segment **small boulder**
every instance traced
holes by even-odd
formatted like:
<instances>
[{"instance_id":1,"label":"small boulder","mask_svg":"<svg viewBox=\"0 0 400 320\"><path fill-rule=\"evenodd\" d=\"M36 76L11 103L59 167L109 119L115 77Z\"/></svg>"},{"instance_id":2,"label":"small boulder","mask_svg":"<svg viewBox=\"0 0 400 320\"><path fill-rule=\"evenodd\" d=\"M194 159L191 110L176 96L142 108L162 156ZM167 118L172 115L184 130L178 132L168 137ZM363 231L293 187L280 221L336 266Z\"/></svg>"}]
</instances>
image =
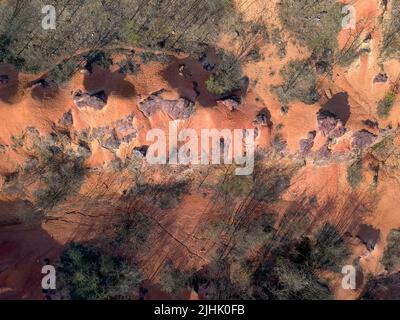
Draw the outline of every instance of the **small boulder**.
<instances>
[{"instance_id":1,"label":"small boulder","mask_svg":"<svg viewBox=\"0 0 400 320\"><path fill-rule=\"evenodd\" d=\"M352 148L362 151L363 150L367 147L374 143L375 139L376 141L377 136L370 132L364 129L361 130L356 132L355 132L352 137Z\"/></svg>"},{"instance_id":2,"label":"small boulder","mask_svg":"<svg viewBox=\"0 0 400 320\"><path fill-rule=\"evenodd\" d=\"M329 138L337 138L343 135L346 131L346 130L341 120L333 113L327 110L322 109L318 111L317 116L318 127L319 129L324 135L325 136Z\"/></svg>"},{"instance_id":3,"label":"small boulder","mask_svg":"<svg viewBox=\"0 0 400 320\"><path fill-rule=\"evenodd\" d=\"M230 111L234 111L238 109L241 103L241 101L239 97L235 96L231 96L224 99L219 100L222 104L229 108Z\"/></svg>"},{"instance_id":4,"label":"small boulder","mask_svg":"<svg viewBox=\"0 0 400 320\"><path fill-rule=\"evenodd\" d=\"M175 120L180 119L188 119L195 111L195 105L192 101L182 98L178 98L180 99L173 101L165 100L164 99L162 104L164 110L171 118Z\"/></svg>"},{"instance_id":5,"label":"small boulder","mask_svg":"<svg viewBox=\"0 0 400 320\"><path fill-rule=\"evenodd\" d=\"M388 80L388 75L385 73L380 73L376 76L375 77L373 81L375 83L386 83Z\"/></svg>"},{"instance_id":6,"label":"small boulder","mask_svg":"<svg viewBox=\"0 0 400 320\"><path fill-rule=\"evenodd\" d=\"M59 120L59 124L63 126L69 127L73 125L73 118L71 110L67 111L69 112L64 113L61 119Z\"/></svg>"},{"instance_id":7,"label":"small boulder","mask_svg":"<svg viewBox=\"0 0 400 320\"><path fill-rule=\"evenodd\" d=\"M271 128L273 124L271 120L271 114L269 110L265 107L258 112L254 121L254 123L259 125L266 126L270 128Z\"/></svg>"},{"instance_id":8,"label":"small boulder","mask_svg":"<svg viewBox=\"0 0 400 320\"><path fill-rule=\"evenodd\" d=\"M110 150L118 149L121 143L119 139L115 130L116 129L113 129L102 142L102 146L107 149L112 149Z\"/></svg>"},{"instance_id":9,"label":"small boulder","mask_svg":"<svg viewBox=\"0 0 400 320\"><path fill-rule=\"evenodd\" d=\"M139 103L139 110L147 117L149 117L156 113L157 111L161 110L161 102L160 104L161 98L156 94L152 94L147 98Z\"/></svg>"},{"instance_id":10,"label":"small boulder","mask_svg":"<svg viewBox=\"0 0 400 320\"><path fill-rule=\"evenodd\" d=\"M310 131L308 134L308 135L307 139L301 139L299 143L300 144L300 148L299 152L301 156L305 156L306 155L310 152L314 145L314 140L316 135L316 131Z\"/></svg>"},{"instance_id":11,"label":"small boulder","mask_svg":"<svg viewBox=\"0 0 400 320\"><path fill-rule=\"evenodd\" d=\"M85 93L80 90L78 90L73 93L73 100L75 104L78 108L92 108L96 110L100 110L104 108L107 102L107 97L105 92L103 91L98 92L93 94Z\"/></svg>"},{"instance_id":12,"label":"small boulder","mask_svg":"<svg viewBox=\"0 0 400 320\"><path fill-rule=\"evenodd\" d=\"M145 157L149 148L149 146L148 145L144 145L142 146L134 147L133 152L136 155Z\"/></svg>"}]
</instances>

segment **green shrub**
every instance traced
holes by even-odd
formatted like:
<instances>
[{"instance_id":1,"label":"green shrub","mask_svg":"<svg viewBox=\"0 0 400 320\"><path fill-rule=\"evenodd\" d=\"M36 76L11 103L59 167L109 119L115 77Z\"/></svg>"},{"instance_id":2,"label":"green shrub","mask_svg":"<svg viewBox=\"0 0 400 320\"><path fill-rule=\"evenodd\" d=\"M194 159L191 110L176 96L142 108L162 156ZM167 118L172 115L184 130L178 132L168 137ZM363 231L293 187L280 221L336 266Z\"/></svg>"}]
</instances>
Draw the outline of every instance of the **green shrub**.
<instances>
[{"instance_id":1,"label":"green shrub","mask_svg":"<svg viewBox=\"0 0 400 320\"><path fill-rule=\"evenodd\" d=\"M139 285L143 282L143 277L136 267L131 265L126 261L118 257L107 254L98 248L90 245L84 245L76 243L70 243L67 249L60 258L57 270L59 271L62 288L66 290L69 298L75 300L97 300L120 299L132 299L136 297Z\"/></svg>"},{"instance_id":2,"label":"green shrub","mask_svg":"<svg viewBox=\"0 0 400 320\"><path fill-rule=\"evenodd\" d=\"M393 92L389 92L383 99L379 101L378 106L378 116L381 118L386 118L388 117L393 106L396 98L396 94Z\"/></svg>"},{"instance_id":3,"label":"green shrub","mask_svg":"<svg viewBox=\"0 0 400 320\"><path fill-rule=\"evenodd\" d=\"M337 46L337 36L341 29L341 23L342 19L341 8L342 5L335 1L329 0L321 0L317 1L311 0L281 0L278 5L280 19L284 27L290 31L296 41L303 45L307 46L312 52L316 53L321 52L329 48L333 51Z\"/></svg>"},{"instance_id":4,"label":"green shrub","mask_svg":"<svg viewBox=\"0 0 400 320\"><path fill-rule=\"evenodd\" d=\"M391 0L391 10L388 17L383 22L383 39L382 48L383 56L388 59L393 58L400 59L400 0Z\"/></svg>"},{"instance_id":5,"label":"green shrub","mask_svg":"<svg viewBox=\"0 0 400 320\"><path fill-rule=\"evenodd\" d=\"M358 159L347 168L347 180L349 184L353 189L357 187L362 181L363 177L362 170L362 159Z\"/></svg>"},{"instance_id":6,"label":"green shrub","mask_svg":"<svg viewBox=\"0 0 400 320\"><path fill-rule=\"evenodd\" d=\"M151 231L154 227L154 222L146 215L139 212L129 213L121 215L120 219L114 224L115 234L113 241L115 245L123 250L127 248L127 251L138 252L149 247L148 238Z\"/></svg>"},{"instance_id":7,"label":"green shrub","mask_svg":"<svg viewBox=\"0 0 400 320\"><path fill-rule=\"evenodd\" d=\"M350 256L351 252L348 246L336 229L333 225L327 223L319 232L316 237L315 244L312 249L311 258L313 265L318 269L327 270L331 270L336 272L340 272L341 268L345 265L347 261Z\"/></svg>"},{"instance_id":8,"label":"green shrub","mask_svg":"<svg viewBox=\"0 0 400 320\"><path fill-rule=\"evenodd\" d=\"M217 54L220 60L217 65L215 69L212 73L209 78L206 82L206 86L209 91L217 95L223 95L231 92L237 89L240 89L241 85L242 73L241 64L238 58L234 54L221 51Z\"/></svg>"},{"instance_id":9,"label":"green shrub","mask_svg":"<svg viewBox=\"0 0 400 320\"><path fill-rule=\"evenodd\" d=\"M273 88L280 100L284 105L288 105L292 100L299 100L306 104L312 104L317 103L320 97L317 90L316 75L314 70L307 60L295 60L292 61L280 71L280 73L283 79L283 84Z\"/></svg>"},{"instance_id":10,"label":"green shrub","mask_svg":"<svg viewBox=\"0 0 400 320\"><path fill-rule=\"evenodd\" d=\"M53 207L63 200L68 196L78 192L81 185L84 179L85 174L84 161L86 159L71 149L64 149L64 147L54 147L40 149L38 154L39 160L39 164L32 173L36 175L45 186L45 188L37 190L35 193L37 204L41 209L48 209Z\"/></svg>"},{"instance_id":11,"label":"green shrub","mask_svg":"<svg viewBox=\"0 0 400 320\"><path fill-rule=\"evenodd\" d=\"M382 263L389 272L393 272L400 268L400 229L392 229L388 235L387 240L387 246L386 246L382 260Z\"/></svg>"},{"instance_id":12,"label":"green shrub","mask_svg":"<svg viewBox=\"0 0 400 320\"><path fill-rule=\"evenodd\" d=\"M125 60L119 63L120 70L119 68L119 71L120 73L131 74L136 74L138 71L140 67L133 61L131 60Z\"/></svg>"},{"instance_id":13,"label":"green shrub","mask_svg":"<svg viewBox=\"0 0 400 320\"><path fill-rule=\"evenodd\" d=\"M168 293L175 294L179 293L183 291L187 288L188 278L189 280L189 275L182 272L178 269L176 269L171 261L168 261L164 266L160 274L160 285L162 290Z\"/></svg>"}]
</instances>

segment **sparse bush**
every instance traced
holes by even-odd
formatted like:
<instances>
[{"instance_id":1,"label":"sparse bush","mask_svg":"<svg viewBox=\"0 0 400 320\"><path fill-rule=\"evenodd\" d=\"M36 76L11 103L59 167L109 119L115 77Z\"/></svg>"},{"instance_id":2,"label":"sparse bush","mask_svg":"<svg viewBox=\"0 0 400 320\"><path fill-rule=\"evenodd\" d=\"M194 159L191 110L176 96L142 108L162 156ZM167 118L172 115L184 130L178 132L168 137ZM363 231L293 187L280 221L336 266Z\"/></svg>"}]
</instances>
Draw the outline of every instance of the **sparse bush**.
<instances>
[{"instance_id":1,"label":"sparse bush","mask_svg":"<svg viewBox=\"0 0 400 320\"><path fill-rule=\"evenodd\" d=\"M271 38L273 43L274 43L277 48L278 52L278 56L282 59L286 57L287 51L287 41L284 40L282 36L282 33L283 31L277 28L274 28L272 32Z\"/></svg>"},{"instance_id":2,"label":"sparse bush","mask_svg":"<svg viewBox=\"0 0 400 320\"><path fill-rule=\"evenodd\" d=\"M151 62L159 62L165 64L169 63L172 59L171 56L169 56L165 54L157 54L150 51L146 51L139 53L139 55L141 59L144 64L147 64Z\"/></svg>"},{"instance_id":3,"label":"sparse bush","mask_svg":"<svg viewBox=\"0 0 400 320\"><path fill-rule=\"evenodd\" d=\"M383 56L388 59L393 58L400 59L400 0L391 0L391 10L388 16L384 21L383 41L382 46Z\"/></svg>"},{"instance_id":4,"label":"sparse bush","mask_svg":"<svg viewBox=\"0 0 400 320\"><path fill-rule=\"evenodd\" d=\"M206 82L207 89L211 92L217 95L222 95L227 94L241 87L242 71L240 62L234 54L221 51L218 54L220 60L217 65L210 77Z\"/></svg>"},{"instance_id":5,"label":"sparse bush","mask_svg":"<svg viewBox=\"0 0 400 320\"><path fill-rule=\"evenodd\" d=\"M119 70L120 73L131 74L135 74L138 72L139 68L139 67L134 61L130 60L123 60L119 65L120 69Z\"/></svg>"},{"instance_id":6,"label":"sparse bush","mask_svg":"<svg viewBox=\"0 0 400 320\"><path fill-rule=\"evenodd\" d=\"M400 267L400 229L392 229L388 235L387 240L387 246L386 246L382 260L382 263L389 272L393 272L399 269Z\"/></svg>"},{"instance_id":7,"label":"sparse bush","mask_svg":"<svg viewBox=\"0 0 400 320\"><path fill-rule=\"evenodd\" d=\"M381 118L386 118L388 117L393 106L396 98L396 94L393 92L389 92L383 99L379 101L378 106L378 116Z\"/></svg>"},{"instance_id":8,"label":"sparse bush","mask_svg":"<svg viewBox=\"0 0 400 320\"><path fill-rule=\"evenodd\" d=\"M135 266L131 266L128 262L121 258L107 254L98 248L90 245L84 245L76 243L71 243L60 259L57 269L60 275L61 287L67 291L67 298L75 300L98 300L121 299L131 299L136 298L139 285L143 282L143 277L139 271Z\"/></svg>"},{"instance_id":9,"label":"sparse bush","mask_svg":"<svg viewBox=\"0 0 400 320\"><path fill-rule=\"evenodd\" d=\"M154 227L154 222L146 215L142 213L138 212L122 214L120 218L114 225L114 236L113 243L123 251L126 249L127 251L138 252L148 247L148 238L151 231Z\"/></svg>"},{"instance_id":10,"label":"sparse bush","mask_svg":"<svg viewBox=\"0 0 400 320\"><path fill-rule=\"evenodd\" d=\"M73 57L54 66L48 73L46 79L48 83L55 86L59 86L70 80L73 75L78 71L80 65L80 61L79 57Z\"/></svg>"},{"instance_id":11,"label":"sparse bush","mask_svg":"<svg viewBox=\"0 0 400 320\"><path fill-rule=\"evenodd\" d=\"M282 164L272 164L268 165L262 165L256 166L253 176L254 176L254 187L253 191L256 200L268 203L272 203L279 200L283 194L290 186L291 179L296 170L296 167L289 166Z\"/></svg>"},{"instance_id":12,"label":"sparse bush","mask_svg":"<svg viewBox=\"0 0 400 320\"><path fill-rule=\"evenodd\" d=\"M308 268L306 264L302 265L295 263L289 259L282 257L277 257L274 264L265 264L255 271L253 282L254 283L253 292L253 296L258 299L275 300L327 300L332 298L329 288L316 277L312 269Z\"/></svg>"},{"instance_id":13,"label":"sparse bush","mask_svg":"<svg viewBox=\"0 0 400 320\"><path fill-rule=\"evenodd\" d=\"M189 277L189 275L175 268L172 262L168 261L164 266L160 274L160 285L162 290L168 293L175 294L179 293L186 289Z\"/></svg>"},{"instance_id":14,"label":"sparse bush","mask_svg":"<svg viewBox=\"0 0 400 320\"><path fill-rule=\"evenodd\" d=\"M322 0L318 1L310 0L281 0L278 5L280 19L284 27L294 35L294 40L308 47L312 52L317 53L329 48L333 51L337 46L337 36L341 29L342 14L341 13L341 4L335 1L329 0Z\"/></svg>"},{"instance_id":15,"label":"sparse bush","mask_svg":"<svg viewBox=\"0 0 400 320\"><path fill-rule=\"evenodd\" d=\"M85 159L74 151L70 149L64 149L64 147L50 146L52 147L44 147L38 150L39 163L38 167L33 169L33 174L37 175L40 180L46 187L35 192L38 207L42 209L48 209L53 207L61 201L65 200L67 196L76 193L79 189L84 179L85 174L84 161Z\"/></svg>"},{"instance_id":16,"label":"sparse bush","mask_svg":"<svg viewBox=\"0 0 400 320\"><path fill-rule=\"evenodd\" d=\"M333 225L327 223L319 232L316 237L315 244L312 249L311 258L313 265L318 269L327 270L331 270L336 272L340 272L341 268L345 265L351 253L346 243Z\"/></svg>"},{"instance_id":17,"label":"sparse bush","mask_svg":"<svg viewBox=\"0 0 400 320\"><path fill-rule=\"evenodd\" d=\"M363 177L362 168L363 170L362 163L362 159L358 159L350 165L347 169L347 180L349 184L353 189L357 187L362 181Z\"/></svg>"},{"instance_id":18,"label":"sparse bush","mask_svg":"<svg viewBox=\"0 0 400 320\"><path fill-rule=\"evenodd\" d=\"M317 90L316 79L316 75L314 70L306 60L293 60L279 72L283 79L283 84L273 88L280 100L284 105L288 105L292 100L299 100L306 104L312 104L317 103L320 97Z\"/></svg>"}]
</instances>

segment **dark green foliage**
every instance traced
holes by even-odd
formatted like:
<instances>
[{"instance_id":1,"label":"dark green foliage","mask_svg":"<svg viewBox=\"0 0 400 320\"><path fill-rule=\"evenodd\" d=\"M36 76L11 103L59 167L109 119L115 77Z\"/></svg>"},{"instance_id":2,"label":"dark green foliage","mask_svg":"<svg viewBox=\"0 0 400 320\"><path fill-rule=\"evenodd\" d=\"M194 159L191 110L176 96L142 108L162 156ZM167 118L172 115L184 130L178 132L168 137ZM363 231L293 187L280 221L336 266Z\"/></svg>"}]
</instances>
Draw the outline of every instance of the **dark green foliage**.
<instances>
[{"instance_id":1,"label":"dark green foliage","mask_svg":"<svg viewBox=\"0 0 400 320\"><path fill-rule=\"evenodd\" d=\"M312 250L311 257L312 262L315 268L325 270L331 270L337 272L339 272L346 263L351 254L350 250L348 246L336 229L333 225L327 223L319 232L316 237L315 244Z\"/></svg>"},{"instance_id":2,"label":"dark green foliage","mask_svg":"<svg viewBox=\"0 0 400 320\"><path fill-rule=\"evenodd\" d=\"M388 92L383 99L379 101L378 106L378 116L381 118L386 118L388 117L393 106L396 98L396 94L393 92Z\"/></svg>"},{"instance_id":3,"label":"dark green foliage","mask_svg":"<svg viewBox=\"0 0 400 320\"><path fill-rule=\"evenodd\" d=\"M387 240L387 246L386 246L382 260L382 263L389 272L397 271L400 267L400 229L392 229L388 235Z\"/></svg>"},{"instance_id":4,"label":"dark green foliage","mask_svg":"<svg viewBox=\"0 0 400 320\"><path fill-rule=\"evenodd\" d=\"M119 63L120 68L119 71L120 73L129 74L136 74L138 71L140 67L140 66L135 63L134 61L130 60L125 60Z\"/></svg>"},{"instance_id":5,"label":"dark green foliage","mask_svg":"<svg viewBox=\"0 0 400 320\"><path fill-rule=\"evenodd\" d=\"M148 238L151 231L154 227L154 222L146 215L138 212L131 214L125 214L121 216L117 223L114 224L115 232L115 237L113 241L114 245L123 251L140 252L138 251L143 250L148 247Z\"/></svg>"},{"instance_id":6,"label":"dark green foliage","mask_svg":"<svg viewBox=\"0 0 400 320\"><path fill-rule=\"evenodd\" d=\"M142 51L144 52L140 52L139 55L141 59L144 64L147 64L151 62L159 62L165 64L171 62L172 58L172 57L162 53L158 54L150 51Z\"/></svg>"},{"instance_id":7,"label":"dark green foliage","mask_svg":"<svg viewBox=\"0 0 400 320\"><path fill-rule=\"evenodd\" d=\"M347 169L347 180L349 184L353 189L357 187L362 181L363 177L362 169L362 159L357 159L355 162L350 165Z\"/></svg>"},{"instance_id":8,"label":"dark green foliage","mask_svg":"<svg viewBox=\"0 0 400 320\"><path fill-rule=\"evenodd\" d=\"M341 14L341 6L336 0L281 0L278 5L280 19L284 27L292 33L294 40L308 47L311 52L318 53L323 51L328 48L334 50L337 46L337 36L341 28L342 15Z\"/></svg>"},{"instance_id":9,"label":"dark green foliage","mask_svg":"<svg viewBox=\"0 0 400 320\"><path fill-rule=\"evenodd\" d=\"M220 59L215 69L210 76L210 77L206 82L207 89L214 94L219 95L227 94L237 89L240 89L241 85L242 73L241 64L237 57L234 54L221 51L218 54L219 59Z\"/></svg>"},{"instance_id":10,"label":"dark green foliage","mask_svg":"<svg viewBox=\"0 0 400 320\"><path fill-rule=\"evenodd\" d=\"M169 260L164 266L162 271L160 273L160 285L162 290L168 293L175 294L179 293L186 289L188 281L189 275L185 273L174 267L173 263Z\"/></svg>"},{"instance_id":11,"label":"dark green foliage","mask_svg":"<svg viewBox=\"0 0 400 320\"><path fill-rule=\"evenodd\" d=\"M108 69L113 63L113 62L109 53L104 51L102 51L94 50L84 55L83 57L85 61L85 68L90 72L92 72L93 65L95 64L103 68L104 69Z\"/></svg>"},{"instance_id":12,"label":"dark green foliage","mask_svg":"<svg viewBox=\"0 0 400 320\"><path fill-rule=\"evenodd\" d=\"M150 204L156 205L162 209L168 209L176 207L181 200L184 195L188 193L190 185L188 181L184 180L180 181L174 181L169 183L161 184L150 184L146 183L138 185L132 193L141 195L148 200Z\"/></svg>"},{"instance_id":13,"label":"dark green foliage","mask_svg":"<svg viewBox=\"0 0 400 320\"><path fill-rule=\"evenodd\" d=\"M90 245L84 245L72 242L60 258L59 264L57 269L60 275L62 288L66 290L70 299L77 300L97 300L120 299L132 299L136 297L139 285L143 282L143 278L141 274L135 266L131 266L127 261L118 257L107 254L98 248Z\"/></svg>"},{"instance_id":14,"label":"dark green foliage","mask_svg":"<svg viewBox=\"0 0 400 320\"><path fill-rule=\"evenodd\" d=\"M44 147L38 151L39 165L33 169L33 174L37 175L41 182L45 187L36 191L35 194L37 200L37 204L40 208L45 209L51 208L78 191L84 179L85 173L84 162L85 158L81 156L71 149L66 149L62 146L52 146L50 147Z\"/></svg>"},{"instance_id":15,"label":"dark green foliage","mask_svg":"<svg viewBox=\"0 0 400 320\"><path fill-rule=\"evenodd\" d=\"M400 300L400 272L399 272L388 275L382 275L375 277L369 277L364 290L361 295L361 299L366 300Z\"/></svg>"},{"instance_id":16,"label":"dark green foliage","mask_svg":"<svg viewBox=\"0 0 400 320\"><path fill-rule=\"evenodd\" d=\"M332 298L329 288L316 277L312 269L311 269L306 265L296 263L287 258L281 257L277 257L274 264L266 264L257 269L254 275L254 297L258 299L275 300L327 300Z\"/></svg>"},{"instance_id":17,"label":"dark green foliage","mask_svg":"<svg viewBox=\"0 0 400 320\"><path fill-rule=\"evenodd\" d=\"M384 57L389 59L392 58L400 59L400 0L391 0L391 10L384 21L384 28L382 48L383 54Z\"/></svg>"},{"instance_id":18,"label":"dark green foliage","mask_svg":"<svg viewBox=\"0 0 400 320\"><path fill-rule=\"evenodd\" d=\"M71 79L71 78L78 70L81 64L81 60L77 57L73 57L56 65L48 72L46 79L48 83L55 86L59 86Z\"/></svg>"},{"instance_id":19,"label":"dark green foliage","mask_svg":"<svg viewBox=\"0 0 400 320\"><path fill-rule=\"evenodd\" d=\"M306 104L312 104L317 103L320 97L317 88L315 71L309 63L309 61L303 60L295 60L290 62L287 66L283 68L280 72L283 79L283 84L274 88L274 90L283 104L287 105L294 100L299 100Z\"/></svg>"},{"instance_id":20,"label":"dark green foliage","mask_svg":"<svg viewBox=\"0 0 400 320\"><path fill-rule=\"evenodd\" d=\"M253 175L254 179L254 196L258 201L262 201L267 203L271 203L280 200L284 192L288 189L290 185L291 179L297 168L291 166L287 166L283 164L273 164L271 165L256 165L255 170Z\"/></svg>"}]
</instances>

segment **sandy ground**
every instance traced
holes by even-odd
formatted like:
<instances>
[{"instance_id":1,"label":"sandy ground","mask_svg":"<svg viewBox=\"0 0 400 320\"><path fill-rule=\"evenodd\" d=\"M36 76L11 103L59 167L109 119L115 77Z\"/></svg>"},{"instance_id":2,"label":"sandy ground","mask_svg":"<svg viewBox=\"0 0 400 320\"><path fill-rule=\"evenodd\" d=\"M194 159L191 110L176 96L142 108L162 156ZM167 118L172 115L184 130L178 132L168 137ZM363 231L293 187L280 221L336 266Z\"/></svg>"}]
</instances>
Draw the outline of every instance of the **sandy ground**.
<instances>
[{"instance_id":1,"label":"sandy ground","mask_svg":"<svg viewBox=\"0 0 400 320\"><path fill-rule=\"evenodd\" d=\"M36 77L17 73L9 66L0 66L0 74L5 73L12 75L8 89L0 88L0 144L10 145L12 136L20 136L27 127L34 126L43 135L52 132L52 124L57 122L65 112L72 110L75 130L80 130L108 125L133 113L135 125L140 129L138 138L129 144L123 144L117 154L121 156L128 154L133 147L146 144L146 132L152 128L167 129L170 118L161 111L148 119L138 108L138 102L160 89L166 89L165 97L172 99L189 92L164 76L168 71L161 63L151 63L142 67L136 76L123 76L113 69L108 71L96 67L92 75L83 72L77 73L71 81L56 92L39 99L27 84ZM196 102L196 113L189 119L180 123L181 128L191 128L199 132L204 128L253 128L253 120L260 109L268 106L274 125L282 124L281 134L287 142L288 153L296 153L299 147L299 140L307 137L308 132L317 129L316 112L322 107L322 102L314 105L306 105L300 102L293 102L287 115L282 114L280 101L270 90L271 86L282 82L278 71L290 60L307 57L308 51L288 41L287 56L283 59L277 58L275 46L268 46L263 49L264 60L246 65L244 72L250 79L250 85L239 110L233 112L219 102L210 107L210 97L206 96ZM44 225L30 228L19 226L0 227L0 298L44 298L37 285L41 278L40 269L46 257L54 261L65 243L72 239L91 239L91 232L96 233L96 223L74 216L67 216L64 221L50 221ZM400 63L396 61L381 62L379 56L379 46L381 39L381 30L374 27L379 16L379 0L347 1L356 7L359 24L356 28L364 28L372 33L371 53L358 59L348 68L335 67L332 80L319 78L320 91L332 95L345 91L349 95L350 117L346 125L349 132L335 147L336 152L349 150L351 132L365 128L361 121L367 119L376 119L376 105L400 74ZM160 236L148 256L151 261L145 268L150 279L156 279L160 266L168 259L173 259L178 266L185 268L197 267L207 261L200 242L193 240L196 227L206 211L208 203L201 194L192 194L185 197L179 207L164 215L160 222L169 232ZM381 230L381 239L374 251L370 253L357 246L363 269L372 274L379 274L384 271L379 262L385 246L385 238L390 230L400 226L399 204L399 182L396 177L382 176L378 191L380 197L373 212L365 218L365 222ZM315 164L309 161L296 176L292 187L284 197L288 202L297 194L304 192L310 195L317 194L320 202L332 195L343 197L350 191L346 179L347 163L331 163ZM93 92L104 89L109 96L106 107L100 111L79 109L74 105L71 93L78 89ZM267 1L272 5L265 9L266 1L258 0L253 2L237 0L239 8L250 20L268 11L268 23L280 24L276 18L275 5L277 1ZM26 161L26 154L19 150L0 155L0 175L10 173ZM113 154L95 142L91 145L92 153L86 164L91 167L103 167L111 161ZM353 299L358 293L340 289L340 280L331 281L338 299ZM257 144L262 147L269 145L273 132L265 127L260 127ZM400 121L399 98L390 117L382 123L382 127L390 123L397 125ZM81 194L95 193L98 180L89 177L82 188ZM357 30L342 30L339 36L339 45L344 46ZM388 73L389 81L384 84L373 83L373 78L380 72ZM160 298L160 294L155 287L147 298ZM107 208L91 208L97 214L107 214ZM230 48L230 38L221 39L221 45ZM64 204L64 208L74 207L73 200ZM180 298L196 298L193 293L188 293ZM1 201L15 201L2 196ZM104 177L104 184L110 179L114 177ZM120 187L115 193L121 192L124 187Z\"/></svg>"}]
</instances>

